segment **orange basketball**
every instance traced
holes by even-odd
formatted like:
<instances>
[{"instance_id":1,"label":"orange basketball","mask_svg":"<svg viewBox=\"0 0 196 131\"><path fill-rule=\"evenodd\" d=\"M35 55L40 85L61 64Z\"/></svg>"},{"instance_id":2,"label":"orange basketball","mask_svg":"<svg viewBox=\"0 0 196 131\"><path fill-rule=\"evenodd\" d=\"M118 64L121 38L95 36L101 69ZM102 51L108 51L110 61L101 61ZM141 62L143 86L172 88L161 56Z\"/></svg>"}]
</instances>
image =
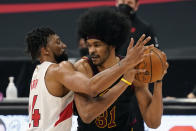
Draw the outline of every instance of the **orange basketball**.
<instances>
[{"instance_id":1,"label":"orange basketball","mask_svg":"<svg viewBox=\"0 0 196 131\"><path fill-rule=\"evenodd\" d=\"M151 83L161 79L164 73L164 63L166 62L166 58L165 58L160 50L154 47L149 49L148 50L144 52L147 53L152 53L144 59L144 61L136 66L137 69L144 69L147 71L143 73L140 73L136 74L136 79L145 83Z\"/></svg>"}]
</instances>

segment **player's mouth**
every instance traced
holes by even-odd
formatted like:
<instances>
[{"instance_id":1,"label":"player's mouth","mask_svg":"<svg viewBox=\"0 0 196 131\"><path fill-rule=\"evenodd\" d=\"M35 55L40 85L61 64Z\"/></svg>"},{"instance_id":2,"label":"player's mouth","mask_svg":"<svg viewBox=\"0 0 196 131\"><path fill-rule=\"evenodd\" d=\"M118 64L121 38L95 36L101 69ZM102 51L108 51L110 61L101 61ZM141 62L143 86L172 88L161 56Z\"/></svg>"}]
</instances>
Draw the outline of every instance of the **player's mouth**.
<instances>
[{"instance_id":1,"label":"player's mouth","mask_svg":"<svg viewBox=\"0 0 196 131\"><path fill-rule=\"evenodd\" d=\"M98 56L92 55L94 56L91 56L92 61L97 61L95 60L99 59L99 56Z\"/></svg>"}]
</instances>

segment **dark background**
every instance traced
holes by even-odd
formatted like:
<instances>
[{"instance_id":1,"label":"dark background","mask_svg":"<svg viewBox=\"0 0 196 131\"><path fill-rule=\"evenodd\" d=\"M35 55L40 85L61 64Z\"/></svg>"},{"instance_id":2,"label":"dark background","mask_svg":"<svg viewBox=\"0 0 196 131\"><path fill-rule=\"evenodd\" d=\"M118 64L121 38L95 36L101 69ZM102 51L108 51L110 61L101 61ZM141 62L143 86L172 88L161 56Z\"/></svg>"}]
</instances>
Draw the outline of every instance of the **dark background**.
<instances>
[{"instance_id":1,"label":"dark background","mask_svg":"<svg viewBox=\"0 0 196 131\"><path fill-rule=\"evenodd\" d=\"M164 96L168 96L185 97L192 89L194 85L196 85L195 75L196 71L196 44L195 40L196 32L196 0L185 0L187 1L160 3L155 3L141 4L138 14L148 22L152 24L159 38L160 43L160 47L167 55L170 66L166 77L165 77L163 90ZM78 8L74 9L53 11L32 12L10 13L0 13L0 90L5 94L5 90L7 86L9 76L15 76L15 83L19 91L19 96L28 96L29 83L34 67L31 62L29 57L24 53L25 45L24 41L25 35L28 32L33 28L40 26L48 26L52 28L60 35L62 39L68 46L68 53L71 58L75 58L79 57L76 32L77 28L77 20L81 13L87 10L87 8ZM42 3L47 2L55 2L51 0L46 0L42 1L38 0L15 0L9 1L5 0L1 0L0 5L4 4L25 3L34 3L38 2ZM83 0L70 0L68 1L58 0L58 2L77 2Z\"/></svg>"}]
</instances>

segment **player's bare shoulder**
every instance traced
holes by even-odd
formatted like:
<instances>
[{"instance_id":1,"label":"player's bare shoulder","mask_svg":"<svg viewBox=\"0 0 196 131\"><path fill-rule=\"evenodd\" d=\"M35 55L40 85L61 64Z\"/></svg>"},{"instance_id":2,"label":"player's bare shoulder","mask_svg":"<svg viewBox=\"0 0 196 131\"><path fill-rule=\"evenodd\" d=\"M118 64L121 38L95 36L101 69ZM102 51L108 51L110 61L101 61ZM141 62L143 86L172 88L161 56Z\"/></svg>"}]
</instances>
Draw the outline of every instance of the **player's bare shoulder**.
<instances>
[{"instance_id":1,"label":"player's bare shoulder","mask_svg":"<svg viewBox=\"0 0 196 131\"><path fill-rule=\"evenodd\" d=\"M93 75L92 74L92 70L88 61L88 58L84 57L82 58L75 63L74 65L77 71L81 72L89 76Z\"/></svg>"},{"instance_id":2,"label":"player's bare shoulder","mask_svg":"<svg viewBox=\"0 0 196 131\"><path fill-rule=\"evenodd\" d=\"M89 66L88 60L86 59L82 58L79 60L74 64L75 68L79 70L81 68L85 68Z\"/></svg>"},{"instance_id":3,"label":"player's bare shoulder","mask_svg":"<svg viewBox=\"0 0 196 131\"><path fill-rule=\"evenodd\" d=\"M55 63L50 66L47 71L47 75L54 77L60 74L67 72L71 72L76 70L72 63L71 63L67 61L63 61L63 62L57 64Z\"/></svg>"},{"instance_id":4,"label":"player's bare shoulder","mask_svg":"<svg viewBox=\"0 0 196 131\"><path fill-rule=\"evenodd\" d=\"M75 71L76 70L74 66L71 62L67 61L64 61L58 64L61 71L63 68L63 70L68 71Z\"/></svg>"}]
</instances>

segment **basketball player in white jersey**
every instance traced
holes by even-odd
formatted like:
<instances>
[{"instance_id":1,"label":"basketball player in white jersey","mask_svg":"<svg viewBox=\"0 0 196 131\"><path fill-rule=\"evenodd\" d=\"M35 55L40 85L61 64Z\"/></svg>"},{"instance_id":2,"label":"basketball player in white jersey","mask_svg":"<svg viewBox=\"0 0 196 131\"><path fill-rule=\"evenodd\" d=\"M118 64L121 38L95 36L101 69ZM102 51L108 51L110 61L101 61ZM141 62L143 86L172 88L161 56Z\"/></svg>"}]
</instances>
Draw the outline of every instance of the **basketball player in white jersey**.
<instances>
[{"instance_id":1,"label":"basketball player in white jersey","mask_svg":"<svg viewBox=\"0 0 196 131\"><path fill-rule=\"evenodd\" d=\"M130 42L130 46L127 50L127 54L125 58L117 64L110 68L98 74L90 79L86 76L81 73L77 72L74 67L70 62L63 60L67 60L67 56L65 52L66 46L60 39L58 35L53 31L49 28L37 28L28 34L26 39L27 45L27 51L30 53L33 60L39 60L41 64L37 66L33 74L33 75L30 87L29 106L29 126L28 131L71 131L71 121L73 109L73 92L84 94L86 94L90 97L95 97L95 96L109 87L123 74L126 81L121 81L113 88L109 91L103 96L98 98L90 99L86 102L95 107L102 104L103 109L99 109L98 113L93 114L91 113L90 117L87 113L91 111L88 105L82 108L86 108L83 113L82 118L84 121L89 122L105 111L120 95L128 86L134 79L135 73L140 72L144 72L144 70L135 70L134 68L137 64L141 62L145 56L143 53L148 47L143 46L151 39L147 38L148 39L141 38L133 48L133 41Z\"/></svg>"}]
</instances>

